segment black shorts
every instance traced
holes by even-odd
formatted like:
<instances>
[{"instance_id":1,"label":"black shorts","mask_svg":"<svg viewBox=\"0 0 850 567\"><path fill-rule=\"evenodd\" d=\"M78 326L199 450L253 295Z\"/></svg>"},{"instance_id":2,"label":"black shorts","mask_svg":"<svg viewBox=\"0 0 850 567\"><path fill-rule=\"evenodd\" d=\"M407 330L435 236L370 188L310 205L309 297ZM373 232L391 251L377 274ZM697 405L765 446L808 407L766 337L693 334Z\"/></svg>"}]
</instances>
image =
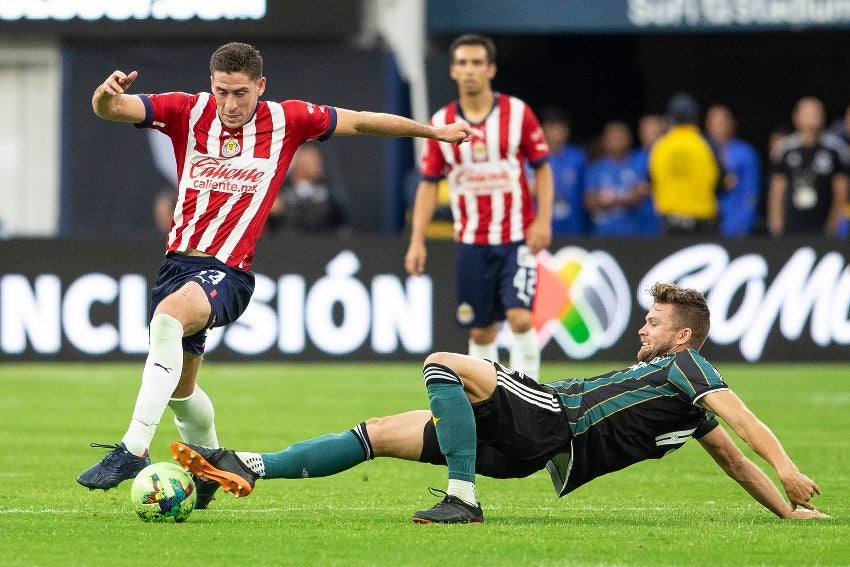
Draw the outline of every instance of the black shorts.
<instances>
[{"instance_id":1,"label":"black shorts","mask_svg":"<svg viewBox=\"0 0 850 567\"><path fill-rule=\"evenodd\" d=\"M161 265L151 295L150 318L161 301L184 285L187 281L196 281L204 290L211 305L211 315L206 328L193 335L183 338L183 351L194 354L203 354L207 329L226 325L236 320L248 306L254 289L254 275L250 272L229 266L214 257L200 256L187 256L169 252Z\"/></svg>"},{"instance_id":2,"label":"black shorts","mask_svg":"<svg viewBox=\"0 0 850 567\"><path fill-rule=\"evenodd\" d=\"M495 478L518 478L527 476L545 468L547 461L556 454L568 448L572 436L565 412L558 398L552 390L519 372L494 363L497 373L497 386L491 398L472 405L476 423L478 441L477 448L476 473ZM445 456L441 453L433 421L428 420L423 431L423 450L419 461L446 465Z\"/></svg>"}]
</instances>

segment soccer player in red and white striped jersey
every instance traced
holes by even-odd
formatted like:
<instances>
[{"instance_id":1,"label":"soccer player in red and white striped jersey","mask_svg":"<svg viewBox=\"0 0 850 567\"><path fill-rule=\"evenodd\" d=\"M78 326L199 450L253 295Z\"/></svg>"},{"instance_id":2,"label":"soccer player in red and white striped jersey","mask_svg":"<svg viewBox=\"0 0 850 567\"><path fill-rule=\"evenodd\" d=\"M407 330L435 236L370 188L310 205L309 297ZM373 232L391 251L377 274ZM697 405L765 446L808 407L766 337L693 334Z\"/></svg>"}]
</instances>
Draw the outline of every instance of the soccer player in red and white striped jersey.
<instances>
[{"instance_id":1,"label":"soccer player in red and white striped jersey","mask_svg":"<svg viewBox=\"0 0 850 567\"><path fill-rule=\"evenodd\" d=\"M134 95L126 92L139 73L115 71L94 91L92 103L96 115L105 119L159 130L170 137L176 155L178 196L167 240L167 252L152 292L149 353L131 422L121 442L100 462L80 474L77 482L90 488L108 489L135 475L149 462L148 449L166 406L171 407L183 440L211 447L218 447L211 401L196 384L207 329L235 321L247 306L254 288L254 275L249 271L256 243L296 149L310 139L326 140L333 135L366 135L433 138L455 145L470 139L470 127L464 123L431 126L392 114L353 111L296 100L277 102L260 100L266 86L259 51L244 43L227 43L215 51L210 60L211 93L190 94L178 92ZM200 486L198 507L205 508L213 493L203 494Z\"/></svg>"},{"instance_id":2,"label":"soccer player in red and white striped jersey","mask_svg":"<svg viewBox=\"0 0 850 567\"><path fill-rule=\"evenodd\" d=\"M553 177L547 161L549 150L538 121L530 107L518 98L494 92L490 84L496 73L495 46L491 39L481 35L464 35L452 42L450 75L457 84L460 98L439 110L431 119L434 127L464 122L472 128L472 141L461 146L427 140L421 162L422 179L417 190L413 213L411 241L405 259L406 270L414 276L423 273L427 255L425 241L426 229L436 209L438 181L447 177L458 251L457 262L457 322L470 330L469 354L495 361L499 358L496 342L499 322L506 319L513 333L509 366L537 379L539 374L540 354L536 335L532 325L532 307L536 286L536 254L551 243ZM533 191L525 175L526 161L535 171Z\"/></svg>"}]
</instances>

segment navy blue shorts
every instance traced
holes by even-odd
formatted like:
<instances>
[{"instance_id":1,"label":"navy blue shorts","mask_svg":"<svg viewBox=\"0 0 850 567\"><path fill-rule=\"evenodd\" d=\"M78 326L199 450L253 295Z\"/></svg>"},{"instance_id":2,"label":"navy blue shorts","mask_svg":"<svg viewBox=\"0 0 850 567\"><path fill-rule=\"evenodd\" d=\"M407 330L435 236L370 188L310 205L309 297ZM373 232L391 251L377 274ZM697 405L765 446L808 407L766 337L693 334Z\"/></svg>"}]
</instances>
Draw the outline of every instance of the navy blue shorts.
<instances>
[{"instance_id":1,"label":"navy blue shorts","mask_svg":"<svg viewBox=\"0 0 850 567\"><path fill-rule=\"evenodd\" d=\"M198 256L187 256L169 252L162 262L152 291L150 313L151 319L157 306L167 297L176 291L189 281L196 281L204 290L211 305L211 315L207 327L192 335L183 338L183 351L201 355L204 351L207 329L226 325L238 319L247 307L254 290L254 274L225 264L214 257Z\"/></svg>"},{"instance_id":2,"label":"navy blue shorts","mask_svg":"<svg viewBox=\"0 0 850 567\"><path fill-rule=\"evenodd\" d=\"M537 281L537 263L524 241L499 245L480 245L458 244L456 260L456 320L461 327L470 328L483 328L495 322L504 320L506 310L513 308L531 309L536 291Z\"/></svg>"}]
</instances>

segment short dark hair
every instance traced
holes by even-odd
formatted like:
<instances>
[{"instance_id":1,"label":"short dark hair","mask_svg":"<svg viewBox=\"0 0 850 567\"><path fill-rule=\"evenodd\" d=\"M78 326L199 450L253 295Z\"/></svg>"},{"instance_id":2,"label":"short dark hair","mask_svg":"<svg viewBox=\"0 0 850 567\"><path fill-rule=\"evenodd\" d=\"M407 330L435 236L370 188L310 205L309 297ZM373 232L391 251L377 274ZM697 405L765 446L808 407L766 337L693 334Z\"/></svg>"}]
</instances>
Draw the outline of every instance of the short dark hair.
<instances>
[{"instance_id":1,"label":"short dark hair","mask_svg":"<svg viewBox=\"0 0 850 567\"><path fill-rule=\"evenodd\" d=\"M449 52L453 60L456 49L461 46L466 45L480 46L485 48L487 55L488 64L494 64L496 61L496 46L492 39L486 36L475 34L464 34L453 40L449 48Z\"/></svg>"},{"instance_id":2,"label":"short dark hair","mask_svg":"<svg viewBox=\"0 0 850 567\"><path fill-rule=\"evenodd\" d=\"M707 338L710 327L710 312L704 295L695 289L687 288L682 288L674 284L666 283L655 283L649 291L655 303L670 304L674 305L674 325L679 329L690 328L692 332L691 345L698 349L702 346Z\"/></svg>"},{"instance_id":3,"label":"short dark hair","mask_svg":"<svg viewBox=\"0 0 850 567\"><path fill-rule=\"evenodd\" d=\"M243 72L253 81L259 80L262 76L263 68L263 60L258 50L251 45L237 42L230 42L219 47L212 55L210 61L210 72L212 76L215 72L232 73Z\"/></svg>"},{"instance_id":4,"label":"short dark hair","mask_svg":"<svg viewBox=\"0 0 850 567\"><path fill-rule=\"evenodd\" d=\"M666 114L667 119L675 125L692 124L696 124L699 122L700 110L699 104L693 96L685 92L679 92L671 97L668 103Z\"/></svg>"}]
</instances>

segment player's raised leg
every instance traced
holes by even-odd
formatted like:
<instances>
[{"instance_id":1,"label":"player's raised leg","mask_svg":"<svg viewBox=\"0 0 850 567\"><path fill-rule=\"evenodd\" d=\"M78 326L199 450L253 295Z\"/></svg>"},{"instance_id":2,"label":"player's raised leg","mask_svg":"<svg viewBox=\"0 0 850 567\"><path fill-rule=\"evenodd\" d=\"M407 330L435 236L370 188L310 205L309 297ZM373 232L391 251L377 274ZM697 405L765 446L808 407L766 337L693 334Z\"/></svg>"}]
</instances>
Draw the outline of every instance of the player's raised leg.
<instances>
[{"instance_id":1,"label":"player's raised leg","mask_svg":"<svg viewBox=\"0 0 850 567\"><path fill-rule=\"evenodd\" d=\"M417 512L412 516L415 523L483 523L483 513L475 495L475 475L477 439L475 418L472 409L471 402L483 400L491 396L496 384L496 373L492 363L468 356L449 353L435 353L426 358L423 373L440 450L445 457L448 468L448 487L443 500L431 509Z\"/></svg>"}]
</instances>

